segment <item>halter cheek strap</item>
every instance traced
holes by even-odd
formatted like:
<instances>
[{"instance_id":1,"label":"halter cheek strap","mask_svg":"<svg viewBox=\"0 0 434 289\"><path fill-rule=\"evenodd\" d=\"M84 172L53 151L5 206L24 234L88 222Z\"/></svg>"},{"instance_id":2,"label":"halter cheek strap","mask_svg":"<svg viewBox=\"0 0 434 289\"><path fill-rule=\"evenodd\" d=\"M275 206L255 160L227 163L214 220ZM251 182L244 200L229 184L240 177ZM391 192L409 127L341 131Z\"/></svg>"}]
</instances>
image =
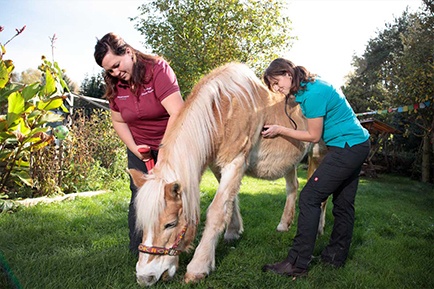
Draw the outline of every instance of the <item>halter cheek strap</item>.
<instances>
[{"instance_id":1,"label":"halter cheek strap","mask_svg":"<svg viewBox=\"0 0 434 289\"><path fill-rule=\"evenodd\" d=\"M161 255L178 256L183 251L178 249L177 248L184 237L188 226L184 226L184 227L180 233L175 241L175 242L172 247L168 248L155 246L147 246L142 243L138 245L138 250L143 253L151 254L156 255Z\"/></svg>"}]
</instances>

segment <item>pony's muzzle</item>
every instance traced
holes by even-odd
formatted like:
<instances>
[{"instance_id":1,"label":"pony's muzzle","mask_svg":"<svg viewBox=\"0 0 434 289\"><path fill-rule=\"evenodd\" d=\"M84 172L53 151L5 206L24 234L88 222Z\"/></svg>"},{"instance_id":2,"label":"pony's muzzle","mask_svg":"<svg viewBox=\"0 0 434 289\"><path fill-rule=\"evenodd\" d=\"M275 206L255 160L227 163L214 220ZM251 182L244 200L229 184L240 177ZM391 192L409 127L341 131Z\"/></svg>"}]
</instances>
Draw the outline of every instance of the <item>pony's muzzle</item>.
<instances>
[{"instance_id":1,"label":"pony's muzzle","mask_svg":"<svg viewBox=\"0 0 434 289\"><path fill-rule=\"evenodd\" d=\"M158 282L160 278L158 276L154 275L139 275L141 276L137 276L137 281L140 286L151 286ZM161 276L161 280L166 281L167 281L173 278L173 275L170 275L169 270L166 270Z\"/></svg>"},{"instance_id":2,"label":"pony's muzzle","mask_svg":"<svg viewBox=\"0 0 434 289\"><path fill-rule=\"evenodd\" d=\"M157 276L153 275L139 275L141 276L137 276L137 281L140 286L151 286L155 284L158 280Z\"/></svg>"}]
</instances>

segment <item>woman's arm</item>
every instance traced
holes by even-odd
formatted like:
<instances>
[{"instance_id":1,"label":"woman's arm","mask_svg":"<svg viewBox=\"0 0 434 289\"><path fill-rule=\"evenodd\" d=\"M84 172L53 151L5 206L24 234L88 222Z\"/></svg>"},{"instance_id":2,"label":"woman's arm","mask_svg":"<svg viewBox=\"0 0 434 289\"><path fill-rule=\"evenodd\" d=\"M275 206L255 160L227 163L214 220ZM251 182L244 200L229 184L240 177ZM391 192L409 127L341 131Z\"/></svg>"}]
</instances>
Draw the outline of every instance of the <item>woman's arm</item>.
<instances>
[{"instance_id":1,"label":"woman's arm","mask_svg":"<svg viewBox=\"0 0 434 289\"><path fill-rule=\"evenodd\" d=\"M166 110L170 116L166 129L166 131L172 126L179 114L184 104L184 102L181 96L180 92L175 92L166 97L161 103Z\"/></svg>"},{"instance_id":2,"label":"woman's arm","mask_svg":"<svg viewBox=\"0 0 434 289\"><path fill-rule=\"evenodd\" d=\"M129 150L135 154L139 159L143 159L145 157L138 152L138 147L135 142L128 126L123 119L120 113L115 111L111 110L111 118L113 126L115 130L119 137Z\"/></svg>"},{"instance_id":3,"label":"woman's arm","mask_svg":"<svg viewBox=\"0 0 434 289\"><path fill-rule=\"evenodd\" d=\"M322 136L323 128L323 117L318 118L311 118L307 119L307 130L296 130L282 126L278 125L266 125L263 127L267 129L262 132L263 137L268 138L279 136L279 135L303 141L316 143L320 141Z\"/></svg>"},{"instance_id":4,"label":"woman's arm","mask_svg":"<svg viewBox=\"0 0 434 289\"><path fill-rule=\"evenodd\" d=\"M176 120L179 115L182 108L184 104L184 102L181 96L180 92L175 92L164 99L161 103L166 110L170 116L168 122L165 132L166 133L174 124ZM164 148L163 150L159 150L158 158L160 161L163 157L164 153Z\"/></svg>"}]
</instances>

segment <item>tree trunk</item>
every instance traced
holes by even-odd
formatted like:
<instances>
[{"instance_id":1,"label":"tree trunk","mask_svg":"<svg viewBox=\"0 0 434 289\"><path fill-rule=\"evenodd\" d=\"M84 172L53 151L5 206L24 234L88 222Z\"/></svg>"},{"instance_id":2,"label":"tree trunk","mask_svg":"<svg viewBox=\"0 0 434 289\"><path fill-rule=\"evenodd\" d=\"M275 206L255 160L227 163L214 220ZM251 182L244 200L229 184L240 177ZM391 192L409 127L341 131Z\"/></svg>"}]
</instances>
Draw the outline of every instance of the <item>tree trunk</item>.
<instances>
[{"instance_id":1,"label":"tree trunk","mask_svg":"<svg viewBox=\"0 0 434 289\"><path fill-rule=\"evenodd\" d=\"M432 127L430 134L431 153L432 158L434 158L434 130ZM431 167L430 165L431 175L431 182L434 183L434 163L433 165L431 160ZM434 124L434 119L433 122Z\"/></svg>"},{"instance_id":2,"label":"tree trunk","mask_svg":"<svg viewBox=\"0 0 434 289\"><path fill-rule=\"evenodd\" d=\"M430 182L430 172L431 168L430 157L431 150L430 141L430 137L429 132L425 133L423 137L422 158L422 168L421 166L422 174L422 182Z\"/></svg>"}]
</instances>

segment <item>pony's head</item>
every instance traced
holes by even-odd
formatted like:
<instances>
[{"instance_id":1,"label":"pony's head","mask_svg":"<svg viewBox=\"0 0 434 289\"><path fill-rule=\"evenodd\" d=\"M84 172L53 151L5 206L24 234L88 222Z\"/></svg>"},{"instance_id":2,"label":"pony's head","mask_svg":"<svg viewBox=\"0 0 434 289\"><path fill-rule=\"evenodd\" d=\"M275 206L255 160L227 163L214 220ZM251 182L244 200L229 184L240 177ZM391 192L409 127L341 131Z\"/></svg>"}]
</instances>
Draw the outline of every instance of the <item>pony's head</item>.
<instances>
[{"instance_id":1,"label":"pony's head","mask_svg":"<svg viewBox=\"0 0 434 289\"><path fill-rule=\"evenodd\" d=\"M185 214L183 206L182 189L180 185L176 182L169 183L152 175L147 175L135 170L128 171L132 177L134 182L139 189L135 204L137 215L136 229L143 232L142 242L139 246L139 257L136 267L136 272L137 282L143 286L150 286L156 283L160 278L167 279L172 278L176 273L178 266L179 254L184 251L188 250L196 234L196 223L188 219Z\"/></svg>"}]
</instances>

